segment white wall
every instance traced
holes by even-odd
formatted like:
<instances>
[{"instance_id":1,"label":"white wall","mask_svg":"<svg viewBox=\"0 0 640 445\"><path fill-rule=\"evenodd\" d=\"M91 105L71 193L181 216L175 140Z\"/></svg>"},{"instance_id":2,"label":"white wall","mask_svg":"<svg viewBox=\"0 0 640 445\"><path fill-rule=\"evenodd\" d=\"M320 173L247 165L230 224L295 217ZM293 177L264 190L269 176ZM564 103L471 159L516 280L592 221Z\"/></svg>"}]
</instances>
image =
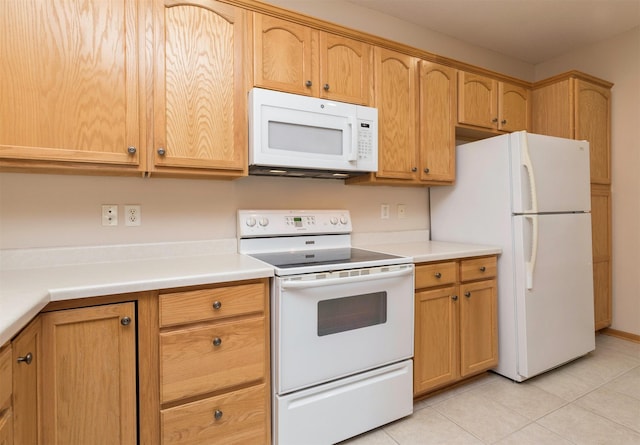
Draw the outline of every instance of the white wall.
<instances>
[{"instance_id":1,"label":"white wall","mask_svg":"<svg viewBox=\"0 0 640 445\"><path fill-rule=\"evenodd\" d=\"M225 239L236 237L236 210L240 208L309 209L345 208L351 210L354 232L418 230L428 229L428 188L345 186L341 180L251 177L230 181L148 178L98 177L3 173L0 176L0 249L46 247L81 246ZM116 227L101 226L101 204L118 204L120 213L120 224ZM125 227L123 221L124 204L141 204L142 225L138 227ZM383 203L391 205L390 219L380 220L380 207ZM397 219L397 204L405 204L407 210L405 219Z\"/></svg>"},{"instance_id":2,"label":"white wall","mask_svg":"<svg viewBox=\"0 0 640 445\"><path fill-rule=\"evenodd\" d=\"M613 283L613 321L612 328L640 335L640 173L640 98L640 26L616 37L572 52L535 66L535 79L540 80L571 69L576 69L613 82L612 97L612 193Z\"/></svg>"}]
</instances>

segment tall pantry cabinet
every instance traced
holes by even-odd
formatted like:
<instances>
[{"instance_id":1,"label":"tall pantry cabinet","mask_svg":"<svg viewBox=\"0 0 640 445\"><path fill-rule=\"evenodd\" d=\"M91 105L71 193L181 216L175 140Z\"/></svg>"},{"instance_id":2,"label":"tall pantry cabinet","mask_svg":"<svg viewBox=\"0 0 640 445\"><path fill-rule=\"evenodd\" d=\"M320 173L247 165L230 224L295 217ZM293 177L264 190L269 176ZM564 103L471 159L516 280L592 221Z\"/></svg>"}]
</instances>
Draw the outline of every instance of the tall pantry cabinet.
<instances>
[{"instance_id":1,"label":"tall pantry cabinet","mask_svg":"<svg viewBox=\"0 0 640 445\"><path fill-rule=\"evenodd\" d=\"M612 323L612 305L611 282L612 267L611 250L611 110L611 83L576 71L572 71L537 83L533 86L533 132L555 136L589 141L590 145L592 234L593 251L595 330L603 329Z\"/></svg>"}]
</instances>

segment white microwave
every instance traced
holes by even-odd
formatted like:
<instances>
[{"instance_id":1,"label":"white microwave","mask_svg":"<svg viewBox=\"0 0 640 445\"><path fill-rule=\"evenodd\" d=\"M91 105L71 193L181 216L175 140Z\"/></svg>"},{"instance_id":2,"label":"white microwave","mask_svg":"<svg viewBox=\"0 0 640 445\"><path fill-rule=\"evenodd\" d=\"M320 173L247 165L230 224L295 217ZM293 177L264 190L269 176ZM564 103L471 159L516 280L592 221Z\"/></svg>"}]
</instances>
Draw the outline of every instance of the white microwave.
<instances>
[{"instance_id":1,"label":"white microwave","mask_svg":"<svg viewBox=\"0 0 640 445\"><path fill-rule=\"evenodd\" d=\"M253 88L249 94L249 174L261 175L292 176L342 179L378 170L378 111L374 108L257 88Z\"/></svg>"}]
</instances>

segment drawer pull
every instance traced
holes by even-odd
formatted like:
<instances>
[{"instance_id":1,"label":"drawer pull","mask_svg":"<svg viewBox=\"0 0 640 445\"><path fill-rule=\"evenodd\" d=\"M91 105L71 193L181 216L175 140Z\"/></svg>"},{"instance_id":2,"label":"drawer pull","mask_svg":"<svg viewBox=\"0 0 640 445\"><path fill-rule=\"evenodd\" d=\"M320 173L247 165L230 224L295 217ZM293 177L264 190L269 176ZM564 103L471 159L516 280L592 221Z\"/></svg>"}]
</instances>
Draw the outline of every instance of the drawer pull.
<instances>
[{"instance_id":1,"label":"drawer pull","mask_svg":"<svg viewBox=\"0 0 640 445\"><path fill-rule=\"evenodd\" d=\"M213 345L216 346L216 347L221 345L222 343L222 339L218 337L217 337L213 339Z\"/></svg>"},{"instance_id":2,"label":"drawer pull","mask_svg":"<svg viewBox=\"0 0 640 445\"><path fill-rule=\"evenodd\" d=\"M30 352L25 355L25 356L17 358L17 362L20 363L24 362L25 363L29 366L32 362L33 356L31 352Z\"/></svg>"},{"instance_id":3,"label":"drawer pull","mask_svg":"<svg viewBox=\"0 0 640 445\"><path fill-rule=\"evenodd\" d=\"M465 292L465 297L470 298L471 294L470 292Z\"/></svg>"},{"instance_id":4,"label":"drawer pull","mask_svg":"<svg viewBox=\"0 0 640 445\"><path fill-rule=\"evenodd\" d=\"M486 271L486 267L485 266L482 266L478 269L482 272L485 272Z\"/></svg>"},{"instance_id":5,"label":"drawer pull","mask_svg":"<svg viewBox=\"0 0 640 445\"><path fill-rule=\"evenodd\" d=\"M440 272L437 272L434 274L435 278L439 278L438 279L442 277L440 276L442 276Z\"/></svg>"},{"instance_id":6,"label":"drawer pull","mask_svg":"<svg viewBox=\"0 0 640 445\"><path fill-rule=\"evenodd\" d=\"M215 310L219 310L221 308L222 304L220 301L215 301L213 304L213 309Z\"/></svg>"},{"instance_id":7,"label":"drawer pull","mask_svg":"<svg viewBox=\"0 0 640 445\"><path fill-rule=\"evenodd\" d=\"M220 420L222 418L223 414L224 413L220 410L215 410L214 412L214 416L215 420Z\"/></svg>"}]
</instances>

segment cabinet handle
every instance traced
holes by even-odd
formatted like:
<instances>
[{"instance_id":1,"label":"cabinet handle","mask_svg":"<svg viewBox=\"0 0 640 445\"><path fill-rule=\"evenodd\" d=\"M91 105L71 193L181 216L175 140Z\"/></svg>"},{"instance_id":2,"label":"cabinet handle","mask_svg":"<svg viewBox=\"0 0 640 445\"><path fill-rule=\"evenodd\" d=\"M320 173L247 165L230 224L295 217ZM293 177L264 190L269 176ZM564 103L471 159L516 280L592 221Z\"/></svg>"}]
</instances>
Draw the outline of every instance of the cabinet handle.
<instances>
[{"instance_id":1,"label":"cabinet handle","mask_svg":"<svg viewBox=\"0 0 640 445\"><path fill-rule=\"evenodd\" d=\"M485 272L486 271L486 267L485 266L481 266L479 270L482 272Z\"/></svg>"},{"instance_id":2,"label":"cabinet handle","mask_svg":"<svg viewBox=\"0 0 640 445\"><path fill-rule=\"evenodd\" d=\"M312 82L311 80L307 80L305 83L306 88L307 87L311 87L312 86Z\"/></svg>"},{"instance_id":3,"label":"cabinet handle","mask_svg":"<svg viewBox=\"0 0 640 445\"><path fill-rule=\"evenodd\" d=\"M224 413L220 410L216 409L214 412L214 417L216 420L220 420L222 418L223 414Z\"/></svg>"},{"instance_id":4,"label":"cabinet handle","mask_svg":"<svg viewBox=\"0 0 640 445\"><path fill-rule=\"evenodd\" d=\"M491 122L493 123L497 123L498 122L498 118L493 118Z\"/></svg>"},{"instance_id":5,"label":"cabinet handle","mask_svg":"<svg viewBox=\"0 0 640 445\"><path fill-rule=\"evenodd\" d=\"M32 363L33 355L30 351L29 353L22 357L18 357L17 360L18 363L25 363L28 365L30 365Z\"/></svg>"},{"instance_id":6,"label":"cabinet handle","mask_svg":"<svg viewBox=\"0 0 640 445\"><path fill-rule=\"evenodd\" d=\"M330 88L329 84L327 83L325 83L323 87L325 91L328 91Z\"/></svg>"},{"instance_id":7,"label":"cabinet handle","mask_svg":"<svg viewBox=\"0 0 640 445\"><path fill-rule=\"evenodd\" d=\"M157 152L159 156L164 156L166 154L166 150L162 147L158 148Z\"/></svg>"},{"instance_id":8,"label":"cabinet handle","mask_svg":"<svg viewBox=\"0 0 640 445\"><path fill-rule=\"evenodd\" d=\"M442 277L440 276L442 276L440 272L437 272L434 274L435 278L439 278L438 279Z\"/></svg>"},{"instance_id":9,"label":"cabinet handle","mask_svg":"<svg viewBox=\"0 0 640 445\"><path fill-rule=\"evenodd\" d=\"M471 294L470 292L466 292L464 293L465 297L470 298Z\"/></svg>"},{"instance_id":10,"label":"cabinet handle","mask_svg":"<svg viewBox=\"0 0 640 445\"><path fill-rule=\"evenodd\" d=\"M506 118L505 120L504 118L501 122L502 125L505 125L507 122Z\"/></svg>"},{"instance_id":11,"label":"cabinet handle","mask_svg":"<svg viewBox=\"0 0 640 445\"><path fill-rule=\"evenodd\" d=\"M213 306L214 311L215 310L219 310L221 308L222 304L220 301L215 301L212 306Z\"/></svg>"},{"instance_id":12,"label":"cabinet handle","mask_svg":"<svg viewBox=\"0 0 640 445\"><path fill-rule=\"evenodd\" d=\"M213 339L213 345L216 346L216 347L221 345L222 343L222 339L218 337L217 337Z\"/></svg>"},{"instance_id":13,"label":"cabinet handle","mask_svg":"<svg viewBox=\"0 0 640 445\"><path fill-rule=\"evenodd\" d=\"M410 170L413 172L417 172L418 168L417 170L417 167L414 167Z\"/></svg>"},{"instance_id":14,"label":"cabinet handle","mask_svg":"<svg viewBox=\"0 0 640 445\"><path fill-rule=\"evenodd\" d=\"M458 296L456 295L455 295L451 296L451 297L453 301L457 301L458 300Z\"/></svg>"},{"instance_id":15,"label":"cabinet handle","mask_svg":"<svg viewBox=\"0 0 640 445\"><path fill-rule=\"evenodd\" d=\"M134 146L129 146L127 149L128 153L132 155L136 153L137 151L136 147Z\"/></svg>"},{"instance_id":16,"label":"cabinet handle","mask_svg":"<svg viewBox=\"0 0 640 445\"><path fill-rule=\"evenodd\" d=\"M430 171L430 169L428 168L424 168L424 173L428 174Z\"/></svg>"},{"instance_id":17,"label":"cabinet handle","mask_svg":"<svg viewBox=\"0 0 640 445\"><path fill-rule=\"evenodd\" d=\"M121 319L121 324L124 326L128 326L131 322L131 318L127 316L126 316Z\"/></svg>"}]
</instances>

